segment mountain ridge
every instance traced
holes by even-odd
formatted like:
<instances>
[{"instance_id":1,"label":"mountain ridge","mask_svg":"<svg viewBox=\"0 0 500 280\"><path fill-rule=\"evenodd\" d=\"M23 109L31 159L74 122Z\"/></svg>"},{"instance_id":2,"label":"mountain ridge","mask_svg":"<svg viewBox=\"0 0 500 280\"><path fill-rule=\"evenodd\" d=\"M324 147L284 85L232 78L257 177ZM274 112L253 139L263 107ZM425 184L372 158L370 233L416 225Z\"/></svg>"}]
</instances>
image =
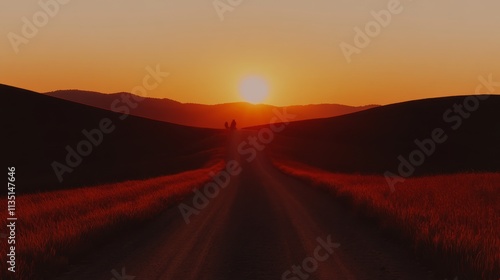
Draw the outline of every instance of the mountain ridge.
<instances>
[{"instance_id":1,"label":"mountain ridge","mask_svg":"<svg viewBox=\"0 0 500 280\"><path fill-rule=\"evenodd\" d=\"M317 104L282 106L277 106L265 104L253 104L242 102L238 102L214 104L181 103L181 102L166 98L145 97L145 99L137 103L137 107L130 110L130 114L151 119L180 124L189 126L211 128L223 128L224 122L235 118L239 127L248 127L268 123L273 116L273 109L278 108L286 108L292 114L297 115L297 120L301 120L331 117L352 113L378 107L378 105L352 106L337 104ZM58 91L47 92L42 94L78 103L112 111L119 111L118 105L120 99L126 98L135 100L143 98L126 92L121 92L106 94L93 91L69 90L56 90Z\"/></svg>"}]
</instances>

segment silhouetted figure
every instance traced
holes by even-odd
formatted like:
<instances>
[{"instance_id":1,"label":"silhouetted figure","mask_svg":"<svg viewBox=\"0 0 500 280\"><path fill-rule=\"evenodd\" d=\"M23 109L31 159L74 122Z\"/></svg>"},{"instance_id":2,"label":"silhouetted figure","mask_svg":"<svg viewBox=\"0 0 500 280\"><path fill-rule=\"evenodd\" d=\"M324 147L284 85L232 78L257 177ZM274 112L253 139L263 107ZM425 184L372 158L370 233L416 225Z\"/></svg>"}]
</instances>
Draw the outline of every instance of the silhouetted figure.
<instances>
[{"instance_id":1,"label":"silhouetted figure","mask_svg":"<svg viewBox=\"0 0 500 280\"><path fill-rule=\"evenodd\" d=\"M230 129L232 130L236 130L236 123L234 119L233 119L231 123Z\"/></svg>"},{"instance_id":2,"label":"silhouetted figure","mask_svg":"<svg viewBox=\"0 0 500 280\"><path fill-rule=\"evenodd\" d=\"M225 128L228 129L229 129L229 126L227 120L225 123Z\"/></svg>"}]
</instances>

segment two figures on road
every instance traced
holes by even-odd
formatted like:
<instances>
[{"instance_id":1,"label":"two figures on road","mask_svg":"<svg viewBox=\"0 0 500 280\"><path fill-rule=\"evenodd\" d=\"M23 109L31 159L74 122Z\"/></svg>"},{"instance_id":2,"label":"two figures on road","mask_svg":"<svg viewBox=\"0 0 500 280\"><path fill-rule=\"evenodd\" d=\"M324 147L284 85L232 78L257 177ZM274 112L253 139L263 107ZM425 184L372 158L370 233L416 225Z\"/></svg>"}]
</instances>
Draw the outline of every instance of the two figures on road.
<instances>
[{"instance_id":1,"label":"two figures on road","mask_svg":"<svg viewBox=\"0 0 500 280\"><path fill-rule=\"evenodd\" d=\"M236 130L236 123L234 119L233 119L230 126L229 127L227 120L225 123L225 128L229 130Z\"/></svg>"}]
</instances>

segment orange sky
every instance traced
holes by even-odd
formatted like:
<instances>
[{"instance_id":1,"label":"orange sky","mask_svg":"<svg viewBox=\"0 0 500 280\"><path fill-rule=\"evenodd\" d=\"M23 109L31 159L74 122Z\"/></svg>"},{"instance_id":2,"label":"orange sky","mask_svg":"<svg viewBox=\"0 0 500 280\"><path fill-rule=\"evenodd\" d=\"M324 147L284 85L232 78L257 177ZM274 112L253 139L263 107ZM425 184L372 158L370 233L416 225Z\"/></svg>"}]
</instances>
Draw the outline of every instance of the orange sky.
<instances>
[{"instance_id":1,"label":"orange sky","mask_svg":"<svg viewBox=\"0 0 500 280\"><path fill-rule=\"evenodd\" d=\"M37 1L4 0L0 8L0 33L4 34L0 44L0 82L41 92L62 89L79 89L106 92L128 91L142 83L146 66L160 65L162 70L171 74L157 88L149 92L149 96L170 98L178 101L210 104L241 101L237 85L244 77L258 75L267 80L271 91L265 103L280 105L320 103L338 103L351 105L380 104L430 97L474 93L478 75L486 76L491 73L500 81L500 0L437 0L400 1L401 12L393 15L389 24L380 31L360 53L351 56L352 61L348 63L339 45L342 41L354 45L355 26L363 29L373 18L371 11L386 9L391 0L318 0L314 1L294 0L243 0L220 18L214 7L214 1L170 1L166 0L132 1L65 0L68 4L60 4L59 8L27 43L18 45L19 53L15 52L8 34L12 32L22 37L23 17L33 22L33 16L43 10ZM49 3L57 0L40 0Z\"/></svg>"}]
</instances>

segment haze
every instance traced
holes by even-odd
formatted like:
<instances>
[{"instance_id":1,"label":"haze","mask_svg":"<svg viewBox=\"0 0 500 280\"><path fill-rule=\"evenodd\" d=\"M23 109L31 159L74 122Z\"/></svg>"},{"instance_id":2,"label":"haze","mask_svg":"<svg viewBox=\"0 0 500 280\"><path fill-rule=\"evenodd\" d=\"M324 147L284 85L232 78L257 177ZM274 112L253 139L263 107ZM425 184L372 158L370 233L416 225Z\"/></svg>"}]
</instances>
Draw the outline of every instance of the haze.
<instances>
[{"instance_id":1,"label":"haze","mask_svg":"<svg viewBox=\"0 0 500 280\"><path fill-rule=\"evenodd\" d=\"M21 33L22 17L30 18L40 8L37 1L6 0L0 9L0 31L4 36L0 43L0 82L41 92L63 89L77 89L110 92L128 91L141 82L146 66L161 65L162 70L171 73L167 80L149 94L153 97L163 97L185 102L212 104L243 100L238 91L239 82L247 76L257 75L265 78L269 84L270 92L264 103L283 105L319 103L336 103L352 105L381 104L431 97L474 93L479 75L496 77L500 75L498 50L500 46L499 1L492 0L400 1L404 11L392 17L392 21L361 53L353 55L351 64L347 62L339 46L342 41L352 45L356 27L363 28L373 18L370 12L385 9L389 1L351 1L245 0L231 11L225 13L222 22L211 1L96 1L69 1L27 44L19 45L19 53L15 53L7 36L8 32Z\"/></svg>"}]
</instances>

